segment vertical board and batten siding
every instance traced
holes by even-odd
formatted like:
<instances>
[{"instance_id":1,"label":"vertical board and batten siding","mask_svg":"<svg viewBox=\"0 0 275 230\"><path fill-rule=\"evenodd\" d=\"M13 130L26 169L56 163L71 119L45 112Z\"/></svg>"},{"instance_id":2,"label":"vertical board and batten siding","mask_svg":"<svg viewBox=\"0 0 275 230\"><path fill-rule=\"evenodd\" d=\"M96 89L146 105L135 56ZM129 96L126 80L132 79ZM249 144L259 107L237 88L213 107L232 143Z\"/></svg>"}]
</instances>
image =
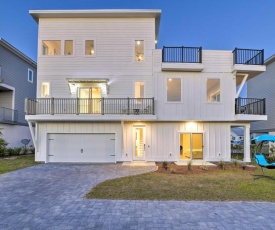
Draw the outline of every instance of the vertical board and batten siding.
<instances>
[{"instance_id":1,"label":"vertical board and batten siding","mask_svg":"<svg viewBox=\"0 0 275 230\"><path fill-rule=\"evenodd\" d=\"M145 81L146 97L152 97L152 88L153 84L152 79L152 54L155 47L155 20L151 18L129 18L125 19L111 18L98 18L68 19L39 19L38 62L38 89L37 96L40 97L40 86L43 81L50 82L51 86L51 97L70 97L67 78L77 79L82 78L105 78L109 79L109 94L104 96L116 98L121 97L133 97L134 93L134 81ZM59 40L74 39L74 55L68 56L41 56L41 44L42 40L52 40L50 39ZM134 40L144 40L145 50L145 58L144 62L134 62ZM88 57L84 55L85 40L95 40L95 57Z\"/></svg>"},{"instance_id":2,"label":"vertical board and batten siding","mask_svg":"<svg viewBox=\"0 0 275 230\"><path fill-rule=\"evenodd\" d=\"M127 122L125 125L125 131L124 131L126 142L125 148L121 160L128 161L133 159L134 149L134 134L133 129L137 126L143 126L146 128L145 151L145 161L179 161L179 153L180 149L179 138L180 132L199 132L203 133L203 150L204 160L209 161L217 161L221 160L230 161L231 157L230 150L230 123L221 123L179 122Z\"/></svg>"},{"instance_id":3,"label":"vertical board and batten siding","mask_svg":"<svg viewBox=\"0 0 275 230\"><path fill-rule=\"evenodd\" d=\"M37 77L36 68L10 51L4 47L0 45L0 65L2 68L2 77L5 81L3 83L7 85L15 88L15 92L14 105L13 109L18 110L18 122L22 123L26 123L25 117L24 102L25 98L36 98L36 83ZM33 83L28 81L28 69L33 70ZM12 108L12 103L11 105L6 108ZM1 91L0 94L1 96Z\"/></svg>"},{"instance_id":4,"label":"vertical board and batten siding","mask_svg":"<svg viewBox=\"0 0 275 230\"><path fill-rule=\"evenodd\" d=\"M247 97L250 98L266 98L266 114L268 118L267 121L262 121L252 122L251 125L251 132L264 131L264 130L269 131L274 131L275 129L275 61L272 62L266 66L266 72L262 73L256 77L252 79L247 82Z\"/></svg>"},{"instance_id":5,"label":"vertical board and batten siding","mask_svg":"<svg viewBox=\"0 0 275 230\"><path fill-rule=\"evenodd\" d=\"M234 119L236 84L234 76L231 72L232 64L232 51L211 51L207 50L202 52L202 60L204 67L203 72L178 72L164 71L158 72L161 68L161 62L155 62L154 65L157 93L155 96L157 101L157 110L158 120L177 120L222 121L229 121ZM221 93L221 102L216 103L208 103L206 95L206 78L215 78L220 79ZM174 103L172 102L167 102L167 78L181 78L181 85L182 101ZM160 52L155 52L155 60L161 57Z\"/></svg>"},{"instance_id":6,"label":"vertical board and batten siding","mask_svg":"<svg viewBox=\"0 0 275 230\"><path fill-rule=\"evenodd\" d=\"M70 123L66 122L58 123L53 123L50 122L46 123L37 123L37 143L38 149L36 150L35 161L42 161L47 162L48 152L48 134L55 134L64 133L68 134L89 133L93 134L106 133L110 134L115 133L115 156L117 161L121 159L122 147L122 129L120 123Z\"/></svg>"}]
</instances>

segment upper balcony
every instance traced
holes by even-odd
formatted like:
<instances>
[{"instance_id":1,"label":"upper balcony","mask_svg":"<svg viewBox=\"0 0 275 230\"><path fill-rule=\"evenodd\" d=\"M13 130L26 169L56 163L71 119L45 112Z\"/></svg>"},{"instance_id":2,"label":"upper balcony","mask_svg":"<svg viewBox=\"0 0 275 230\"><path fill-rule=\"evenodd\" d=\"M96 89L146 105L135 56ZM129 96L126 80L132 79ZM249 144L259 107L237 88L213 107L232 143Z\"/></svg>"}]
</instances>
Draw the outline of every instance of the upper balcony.
<instances>
[{"instance_id":1,"label":"upper balcony","mask_svg":"<svg viewBox=\"0 0 275 230\"><path fill-rule=\"evenodd\" d=\"M266 101L264 97L264 99L250 98L236 98L235 101L235 119L237 120L241 120L245 121L248 120L250 121L255 120L267 120L266 111Z\"/></svg>"},{"instance_id":2,"label":"upper balcony","mask_svg":"<svg viewBox=\"0 0 275 230\"><path fill-rule=\"evenodd\" d=\"M249 78L251 78L265 71L266 71L266 67L264 64L264 50L261 50L245 49L236 48L232 51L233 55L233 61L232 72L236 71L238 73L249 74Z\"/></svg>"},{"instance_id":3,"label":"upper balcony","mask_svg":"<svg viewBox=\"0 0 275 230\"><path fill-rule=\"evenodd\" d=\"M27 120L90 120L137 120L135 119L141 120L145 119L152 120L156 119L155 112L155 105L154 98L39 98L35 99L25 99L25 113L28 117Z\"/></svg>"},{"instance_id":4,"label":"upper balcony","mask_svg":"<svg viewBox=\"0 0 275 230\"><path fill-rule=\"evenodd\" d=\"M191 71L200 72L202 71L204 67L202 63L202 47L167 47L164 46L162 50L162 70L165 71Z\"/></svg>"}]
</instances>

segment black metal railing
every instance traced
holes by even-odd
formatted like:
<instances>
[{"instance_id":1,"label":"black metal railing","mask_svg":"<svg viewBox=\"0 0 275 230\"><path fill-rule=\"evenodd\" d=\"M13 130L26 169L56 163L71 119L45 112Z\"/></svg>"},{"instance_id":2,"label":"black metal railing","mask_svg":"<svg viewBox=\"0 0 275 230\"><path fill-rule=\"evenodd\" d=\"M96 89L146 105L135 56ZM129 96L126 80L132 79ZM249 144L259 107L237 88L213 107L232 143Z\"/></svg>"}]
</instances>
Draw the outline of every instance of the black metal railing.
<instances>
[{"instance_id":1,"label":"black metal railing","mask_svg":"<svg viewBox=\"0 0 275 230\"><path fill-rule=\"evenodd\" d=\"M97 114L101 115L108 114L120 114L133 115L148 114L155 115L154 106L154 98L96 98L92 99L74 98L38 98L36 99L25 99L25 111L26 115L49 114L53 115L56 114Z\"/></svg>"},{"instance_id":2,"label":"black metal railing","mask_svg":"<svg viewBox=\"0 0 275 230\"><path fill-rule=\"evenodd\" d=\"M262 115L266 115L266 102L264 97L264 99L246 98L236 98L235 101L235 114L245 114Z\"/></svg>"},{"instance_id":3,"label":"black metal railing","mask_svg":"<svg viewBox=\"0 0 275 230\"><path fill-rule=\"evenodd\" d=\"M2 107L0 107L0 122L17 122L18 120L18 111L16 110L11 109Z\"/></svg>"},{"instance_id":4,"label":"black metal railing","mask_svg":"<svg viewBox=\"0 0 275 230\"><path fill-rule=\"evenodd\" d=\"M162 62L181 63L201 63L202 61L202 47L183 47L185 46L179 47L167 47L163 46L162 53Z\"/></svg>"},{"instance_id":5,"label":"black metal railing","mask_svg":"<svg viewBox=\"0 0 275 230\"><path fill-rule=\"evenodd\" d=\"M238 64L255 65L263 65L264 63L264 50L259 50L245 49L235 48L232 53L233 53L233 64Z\"/></svg>"}]
</instances>

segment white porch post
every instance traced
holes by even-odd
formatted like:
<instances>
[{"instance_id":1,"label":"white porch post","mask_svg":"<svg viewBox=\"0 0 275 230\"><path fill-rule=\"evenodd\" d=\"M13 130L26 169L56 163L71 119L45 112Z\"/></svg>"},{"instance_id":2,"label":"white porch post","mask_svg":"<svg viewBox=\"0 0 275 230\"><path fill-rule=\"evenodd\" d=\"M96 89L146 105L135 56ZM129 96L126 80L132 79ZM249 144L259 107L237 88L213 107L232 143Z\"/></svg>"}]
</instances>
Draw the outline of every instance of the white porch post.
<instances>
[{"instance_id":1,"label":"white porch post","mask_svg":"<svg viewBox=\"0 0 275 230\"><path fill-rule=\"evenodd\" d=\"M250 124L246 124L244 127L244 157L243 161L246 162L251 162L250 151Z\"/></svg>"}]
</instances>

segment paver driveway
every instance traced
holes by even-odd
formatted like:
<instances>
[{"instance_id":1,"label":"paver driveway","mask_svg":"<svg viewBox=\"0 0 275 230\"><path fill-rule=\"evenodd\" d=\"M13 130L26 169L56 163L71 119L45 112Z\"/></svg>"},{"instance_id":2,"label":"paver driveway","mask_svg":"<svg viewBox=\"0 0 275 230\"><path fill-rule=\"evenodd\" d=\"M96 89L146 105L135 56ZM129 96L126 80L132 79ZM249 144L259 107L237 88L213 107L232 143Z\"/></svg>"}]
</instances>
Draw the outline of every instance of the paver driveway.
<instances>
[{"instance_id":1,"label":"paver driveway","mask_svg":"<svg viewBox=\"0 0 275 230\"><path fill-rule=\"evenodd\" d=\"M119 164L102 165L58 164L43 164L1 175L0 176L0 229L123 229L275 229L275 203L224 202L197 202L163 201L87 200L83 197L93 186L103 180L150 171L153 167L126 167Z\"/></svg>"}]
</instances>

